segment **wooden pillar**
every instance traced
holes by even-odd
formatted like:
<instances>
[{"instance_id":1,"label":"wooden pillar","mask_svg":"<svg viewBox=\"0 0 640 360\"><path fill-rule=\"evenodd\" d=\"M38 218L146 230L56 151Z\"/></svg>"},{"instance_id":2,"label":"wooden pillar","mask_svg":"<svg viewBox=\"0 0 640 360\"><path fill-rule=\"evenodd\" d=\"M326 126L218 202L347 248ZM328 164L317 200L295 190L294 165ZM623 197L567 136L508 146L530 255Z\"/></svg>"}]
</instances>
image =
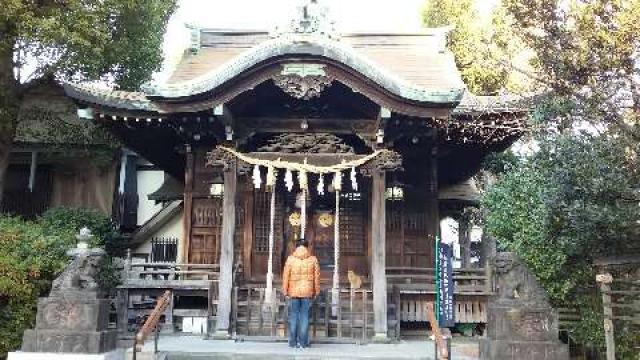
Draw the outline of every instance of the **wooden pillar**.
<instances>
[{"instance_id":1,"label":"wooden pillar","mask_svg":"<svg viewBox=\"0 0 640 360\"><path fill-rule=\"evenodd\" d=\"M440 224L439 201L438 197L439 193L438 176L438 148L433 145L429 158L428 189L428 200L427 209L430 223L429 230L430 249L434 249L435 241L436 237L440 235ZM435 266L435 253L431 257L432 264Z\"/></svg>"},{"instance_id":2,"label":"wooden pillar","mask_svg":"<svg viewBox=\"0 0 640 360\"><path fill-rule=\"evenodd\" d=\"M470 235L471 229L469 216L463 212L458 222L458 232L459 242L461 250L461 264L462 268L469 268L471 265L471 239Z\"/></svg>"},{"instance_id":3,"label":"wooden pillar","mask_svg":"<svg viewBox=\"0 0 640 360\"><path fill-rule=\"evenodd\" d=\"M387 300L386 261L386 236L385 191L386 187L385 180L385 172L379 169L372 170L372 199L371 203L372 209L372 267L371 271L373 279L373 296L374 324L375 340L387 340Z\"/></svg>"},{"instance_id":4,"label":"wooden pillar","mask_svg":"<svg viewBox=\"0 0 640 360\"><path fill-rule=\"evenodd\" d=\"M118 334L121 338L128 335L129 296L129 289L117 289L117 296L116 300L117 324Z\"/></svg>"},{"instance_id":5,"label":"wooden pillar","mask_svg":"<svg viewBox=\"0 0 640 360\"><path fill-rule=\"evenodd\" d=\"M611 292L611 285L613 281L612 275L608 273L603 274L596 275L596 280L599 284L601 293L604 313L604 330L606 349L606 360L616 360L615 351L615 342L613 320L613 312Z\"/></svg>"},{"instance_id":6,"label":"wooden pillar","mask_svg":"<svg viewBox=\"0 0 640 360\"><path fill-rule=\"evenodd\" d=\"M183 219L183 235L180 244L180 254L179 258L181 263L189 263L189 249L190 245L192 224L193 190L194 162L194 155L190 145L186 145L185 164L185 179L184 196Z\"/></svg>"},{"instance_id":7,"label":"wooden pillar","mask_svg":"<svg viewBox=\"0 0 640 360\"><path fill-rule=\"evenodd\" d=\"M224 184L223 207L222 229L220 249L220 273L218 291L218 304L216 320L216 332L214 336L217 338L229 338L229 330L231 307L231 298L233 282L234 243L236 208L237 176L235 161L224 168Z\"/></svg>"}]
</instances>

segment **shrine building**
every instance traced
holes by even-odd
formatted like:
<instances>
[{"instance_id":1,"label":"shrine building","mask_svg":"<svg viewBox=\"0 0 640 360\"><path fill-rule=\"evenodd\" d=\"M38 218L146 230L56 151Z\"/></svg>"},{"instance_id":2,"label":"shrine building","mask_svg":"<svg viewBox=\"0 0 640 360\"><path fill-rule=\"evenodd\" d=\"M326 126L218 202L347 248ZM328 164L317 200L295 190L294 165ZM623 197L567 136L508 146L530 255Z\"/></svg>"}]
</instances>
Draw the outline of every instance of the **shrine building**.
<instances>
[{"instance_id":1,"label":"shrine building","mask_svg":"<svg viewBox=\"0 0 640 360\"><path fill-rule=\"evenodd\" d=\"M128 147L170 175L159 193L177 191L182 209L182 229L175 265L129 264L129 275L121 289L119 317L126 323L136 296L148 296L161 289L173 289L175 297L164 324L175 329L179 317L206 319L207 332L217 336L281 336L285 318L280 273L296 239L305 237L322 268L323 294L314 305L312 327L314 337L378 339L400 337L402 324L427 322L424 305L434 300L434 249L442 217L459 215L464 208L478 199L470 181L487 155L505 150L524 133L527 110L508 98L474 96L465 88L451 52L446 47L446 29L427 29L418 33L337 33L324 12L305 7L290 24L271 31L193 29L191 45L168 81L139 92L108 91L81 84L65 83L65 90L85 116L111 131ZM476 323L486 321L483 307L490 292L490 276L481 266L456 270L456 301L461 322ZM264 303L272 305L272 317L264 315ZM350 290L356 277L362 280L360 289Z\"/></svg>"}]
</instances>

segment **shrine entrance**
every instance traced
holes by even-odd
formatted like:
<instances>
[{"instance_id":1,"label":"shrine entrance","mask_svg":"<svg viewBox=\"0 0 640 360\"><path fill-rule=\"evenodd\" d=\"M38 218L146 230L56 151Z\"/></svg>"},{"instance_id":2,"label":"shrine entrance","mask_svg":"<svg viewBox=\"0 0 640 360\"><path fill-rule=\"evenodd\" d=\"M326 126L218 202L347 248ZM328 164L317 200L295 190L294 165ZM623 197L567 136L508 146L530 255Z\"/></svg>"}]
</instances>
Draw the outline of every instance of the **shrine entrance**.
<instances>
[{"instance_id":1,"label":"shrine entrance","mask_svg":"<svg viewBox=\"0 0 640 360\"><path fill-rule=\"evenodd\" d=\"M346 275L349 269L364 278L369 276L366 253L368 245L368 197L366 182L362 182L360 191L356 191L344 189L337 198L335 193L331 187L323 194L311 193L307 195L306 224L304 236L309 242L309 247L313 255L318 258L321 269L321 282L329 284L334 270L335 244L336 230L334 226L336 219L336 201L339 201L339 219L340 253L342 266L341 277L341 282L347 282ZM285 259L294 251L295 242L300 236L301 193L286 193L282 196L285 200L285 205L278 210L283 210L285 251L281 255L283 267ZM317 189L317 178L311 180Z\"/></svg>"}]
</instances>

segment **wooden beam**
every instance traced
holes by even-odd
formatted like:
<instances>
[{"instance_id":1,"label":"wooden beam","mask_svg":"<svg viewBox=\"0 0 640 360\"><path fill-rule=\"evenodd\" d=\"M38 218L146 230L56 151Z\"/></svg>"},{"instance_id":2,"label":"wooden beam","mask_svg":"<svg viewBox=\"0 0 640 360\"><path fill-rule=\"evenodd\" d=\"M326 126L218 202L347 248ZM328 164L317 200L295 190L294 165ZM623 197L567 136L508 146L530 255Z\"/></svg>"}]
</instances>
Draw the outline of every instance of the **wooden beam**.
<instances>
[{"instance_id":1,"label":"wooden beam","mask_svg":"<svg viewBox=\"0 0 640 360\"><path fill-rule=\"evenodd\" d=\"M630 254L628 255L621 255L610 257L602 257L594 259L594 265L599 266L623 265L628 264L640 264L640 254Z\"/></svg>"},{"instance_id":2,"label":"wooden beam","mask_svg":"<svg viewBox=\"0 0 640 360\"><path fill-rule=\"evenodd\" d=\"M464 268L471 267L471 237L470 239L471 226L469 216L463 213L458 221L458 235L460 247L461 255L461 266Z\"/></svg>"},{"instance_id":3,"label":"wooden beam","mask_svg":"<svg viewBox=\"0 0 640 360\"><path fill-rule=\"evenodd\" d=\"M242 128L243 133L259 132L264 133L268 133L272 132L276 133L283 132L299 133L312 132L330 132L336 134L368 134L373 136L377 128L375 119L355 119L333 118L323 118L319 119L309 118L292 118L270 117L251 117L249 118L240 118L236 119L237 126ZM305 120L308 125L308 129L303 129L301 125Z\"/></svg>"},{"instance_id":4,"label":"wooden beam","mask_svg":"<svg viewBox=\"0 0 640 360\"><path fill-rule=\"evenodd\" d=\"M429 160L429 171L428 194L428 198L427 209L430 221L429 232L429 238L433 241L435 241L436 236L439 236L440 230L440 220L439 207L438 190L439 186L438 181L438 148L434 145L431 149Z\"/></svg>"},{"instance_id":5,"label":"wooden beam","mask_svg":"<svg viewBox=\"0 0 640 360\"><path fill-rule=\"evenodd\" d=\"M222 231L220 251L220 274L218 290L218 306L216 320L216 329L215 338L221 338L225 339L229 338L229 331L231 308L231 300L233 281L234 245L235 231L237 179L236 165L234 161L224 172L223 218L222 221Z\"/></svg>"},{"instance_id":6,"label":"wooden beam","mask_svg":"<svg viewBox=\"0 0 640 360\"><path fill-rule=\"evenodd\" d=\"M251 258L253 246L254 232L253 216L254 212L254 195L252 189L248 188L245 188L244 193L244 210L245 222L243 238L244 243L243 248L243 270L245 278L251 278L253 273L252 266L252 258Z\"/></svg>"},{"instance_id":7,"label":"wooden beam","mask_svg":"<svg viewBox=\"0 0 640 360\"><path fill-rule=\"evenodd\" d=\"M192 226L191 222L192 218L193 198L193 187L194 165L194 155L190 145L186 145L186 149L185 160L186 161L185 168L185 180L184 199L183 222L183 235L180 244L181 253L180 262L185 263L189 263L189 251L191 236L191 230Z\"/></svg>"},{"instance_id":8,"label":"wooden beam","mask_svg":"<svg viewBox=\"0 0 640 360\"><path fill-rule=\"evenodd\" d=\"M606 360L616 360L615 349L615 342L613 318L613 312L611 292L611 284L613 279L610 273L596 275L596 281L599 283L600 291L602 295L602 299L604 319L604 329L606 349Z\"/></svg>"},{"instance_id":9,"label":"wooden beam","mask_svg":"<svg viewBox=\"0 0 640 360\"><path fill-rule=\"evenodd\" d=\"M385 172L380 170L374 170L372 174L372 198L371 202L372 210L372 261L373 293L374 317L374 333L377 340L387 340L387 294L386 267L386 222L385 199L386 179Z\"/></svg>"}]
</instances>

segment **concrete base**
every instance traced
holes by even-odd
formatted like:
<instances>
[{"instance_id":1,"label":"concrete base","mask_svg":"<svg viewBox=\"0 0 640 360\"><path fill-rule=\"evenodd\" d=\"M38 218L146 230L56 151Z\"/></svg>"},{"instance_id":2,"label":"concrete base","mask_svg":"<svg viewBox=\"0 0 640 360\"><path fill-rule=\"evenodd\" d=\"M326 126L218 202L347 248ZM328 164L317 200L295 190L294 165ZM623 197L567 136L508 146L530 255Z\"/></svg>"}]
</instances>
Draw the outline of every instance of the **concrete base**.
<instances>
[{"instance_id":1,"label":"concrete base","mask_svg":"<svg viewBox=\"0 0 640 360\"><path fill-rule=\"evenodd\" d=\"M231 336L228 331L226 331L218 330L209 336L208 339L217 340L231 340Z\"/></svg>"},{"instance_id":2,"label":"concrete base","mask_svg":"<svg viewBox=\"0 0 640 360\"><path fill-rule=\"evenodd\" d=\"M386 333L382 333L378 334L375 334L371 340L372 343L379 344L389 344L394 342L394 340L388 337Z\"/></svg>"},{"instance_id":3,"label":"concrete base","mask_svg":"<svg viewBox=\"0 0 640 360\"><path fill-rule=\"evenodd\" d=\"M116 348L117 334L116 330L96 331L87 331L83 332L63 330L44 330L37 329L33 330L27 330L24 332L23 339L22 351L29 352L58 353L70 353L101 354L106 353Z\"/></svg>"},{"instance_id":4,"label":"concrete base","mask_svg":"<svg viewBox=\"0 0 640 360\"><path fill-rule=\"evenodd\" d=\"M558 341L520 341L490 340L484 339L480 341L480 359L523 360L569 360L569 355L568 347Z\"/></svg>"},{"instance_id":5,"label":"concrete base","mask_svg":"<svg viewBox=\"0 0 640 360\"><path fill-rule=\"evenodd\" d=\"M365 345L343 344L325 344L317 343L312 340L310 349L290 349L285 342L262 342L246 341L242 342L209 340L204 340L200 337L188 336L161 336L158 346L160 352L168 354L168 360L203 360L213 359L236 360L266 360L270 359L283 360L324 360L328 359L337 360L433 360L434 349L433 342L427 340L413 341L401 341L391 344L369 344ZM458 344L454 343L451 359L460 360L477 360L477 342L466 342ZM145 344L143 351L148 353L153 350L153 342L148 340Z\"/></svg>"},{"instance_id":6,"label":"concrete base","mask_svg":"<svg viewBox=\"0 0 640 360\"><path fill-rule=\"evenodd\" d=\"M43 353L25 352L21 351L17 352L10 352L8 355L8 360L124 360L125 357L123 349L115 349L117 350L102 354L81 354L59 353Z\"/></svg>"}]
</instances>

